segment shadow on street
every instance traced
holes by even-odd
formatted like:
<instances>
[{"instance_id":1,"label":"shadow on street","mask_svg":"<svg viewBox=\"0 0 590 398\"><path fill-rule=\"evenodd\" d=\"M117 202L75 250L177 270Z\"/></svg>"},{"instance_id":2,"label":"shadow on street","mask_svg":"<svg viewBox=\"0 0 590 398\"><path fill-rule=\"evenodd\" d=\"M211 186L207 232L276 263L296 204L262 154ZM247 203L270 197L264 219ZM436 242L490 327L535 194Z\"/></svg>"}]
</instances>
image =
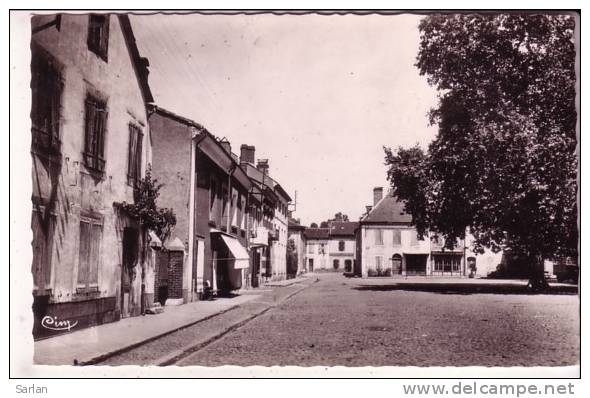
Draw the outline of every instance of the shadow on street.
<instances>
[{"instance_id":1,"label":"shadow on street","mask_svg":"<svg viewBox=\"0 0 590 398\"><path fill-rule=\"evenodd\" d=\"M514 284L454 283L435 283L421 282L417 283L408 282L398 283L380 285L359 285L352 288L361 291L416 291L443 294L459 294L463 295L480 294L514 294L537 295L543 294L548 295L578 295L578 287L575 285L564 285L552 286L546 291L534 293L529 290L525 284L520 285Z\"/></svg>"}]
</instances>

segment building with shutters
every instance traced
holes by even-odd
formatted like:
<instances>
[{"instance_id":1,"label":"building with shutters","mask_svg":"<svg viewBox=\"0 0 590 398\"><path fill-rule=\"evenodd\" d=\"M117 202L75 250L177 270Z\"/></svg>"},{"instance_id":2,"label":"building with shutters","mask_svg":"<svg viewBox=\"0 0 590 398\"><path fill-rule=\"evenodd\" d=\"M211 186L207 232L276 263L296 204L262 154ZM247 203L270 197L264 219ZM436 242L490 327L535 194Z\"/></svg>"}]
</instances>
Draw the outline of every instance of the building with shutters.
<instances>
[{"instance_id":1,"label":"building with shutters","mask_svg":"<svg viewBox=\"0 0 590 398\"><path fill-rule=\"evenodd\" d=\"M146 105L153 100L147 81L147 60L139 55L129 18L125 15L103 14L78 15L35 15L31 20L31 83L32 105L31 113L32 201L33 262L32 267L35 323L33 333L36 338L59 333L51 325L61 321L69 321L76 329L117 320L121 318L140 314L145 307L146 297L153 293L153 254L149 248L142 250L140 237L142 232L136 222L118 211L116 204L122 202L132 203L135 182L142 178L151 159L151 143L147 119Z\"/></svg>"},{"instance_id":2,"label":"building with shutters","mask_svg":"<svg viewBox=\"0 0 590 398\"><path fill-rule=\"evenodd\" d=\"M198 123L157 106L152 106L149 121L153 142L153 174L159 181L165 181L165 185L161 188L159 200L161 206L173 208L177 217L177 224L171 236L177 257L159 257L157 266L158 274L158 289L155 300L166 305L179 304L202 299L207 291L220 294L237 290L250 284L250 254L248 250L249 210L252 185L251 180L240 166L238 156L232 153L230 142L214 136ZM179 277L183 282L178 284ZM165 247L170 243L164 242Z\"/></svg>"},{"instance_id":3,"label":"building with shutters","mask_svg":"<svg viewBox=\"0 0 590 398\"><path fill-rule=\"evenodd\" d=\"M467 233L466 239L455 242L452 249L446 248L444 239L431 232L422 237L418 235L410 214L406 213L404 203L396 198L391 192L384 196L382 186L373 189L373 206L367 206L367 212L361 218L356 238L357 244L357 262L354 274L364 277L381 276L425 276L462 277L470 275L472 267L478 268L474 275L484 276L499 264L502 257L502 253L493 253L488 250L482 254L472 251L472 237Z\"/></svg>"},{"instance_id":4,"label":"building with shutters","mask_svg":"<svg viewBox=\"0 0 590 398\"><path fill-rule=\"evenodd\" d=\"M288 208L291 198L285 190L269 173L269 159L255 159L255 146L243 144L241 148L240 157L240 166L250 179L252 183L251 208L251 222L249 247L253 255L253 263L251 273L251 285L256 286L265 281L285 279L287 274L287 263L286 259L288 228Z\"/></svg>"},{"instance_id":5,"label":"building with shutters","mask_svg":"<svg viewBox=\"0 0 590 398\"><path fill-rule=\"evenodd\" d=\"M356 233L359 226L359 222L341 221L329 221L329 246L328 248L331 267L336 271L341 271L352 274L356 260Z\"/></svg>"}]
</instances>

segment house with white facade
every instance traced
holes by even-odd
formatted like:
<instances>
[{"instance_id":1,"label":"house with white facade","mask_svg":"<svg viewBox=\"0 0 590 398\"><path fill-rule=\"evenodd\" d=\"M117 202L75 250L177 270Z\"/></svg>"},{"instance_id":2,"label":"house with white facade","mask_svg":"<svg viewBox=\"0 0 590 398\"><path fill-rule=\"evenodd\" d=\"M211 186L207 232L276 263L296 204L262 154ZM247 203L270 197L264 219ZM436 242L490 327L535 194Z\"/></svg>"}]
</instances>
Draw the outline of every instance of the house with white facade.
<instances>
[{"instance_id":1,"label":"house with white facade","mask_svg":"<svg viewBox=\"0 0 590 398\"><path fill-rule=\"evenodd\" d=\"M467 234L467 246L464 240L456 241L452 249L446 248L444 239L431 232L427 232L424 237L419 236L416 228L412 223L412 216L405 212L404 203L390 193L384 196L382 186L373 189L373 206L367 206L367 212L361 219L357 234L357 265L354 273L362 277L381 276L430 276L461 277L468 276L474 270L473 275L484 276L500 262L502 255L488 251L482 254L475 253L471 248L472 237Z\"/></svg>"},{"instance_id":2,"label":"house with white facade","mask_svg":"<svg viewBox=\"0 0 590 398\"><path fill-rule=\"evenodd\" d=\"M333 221L329 223L329 240L328 249L331 267L335 270L340 270L349 273L353 271L356 257L356 231L359 225L359 222L339 221Z\"/></svg>"}]
</instances>

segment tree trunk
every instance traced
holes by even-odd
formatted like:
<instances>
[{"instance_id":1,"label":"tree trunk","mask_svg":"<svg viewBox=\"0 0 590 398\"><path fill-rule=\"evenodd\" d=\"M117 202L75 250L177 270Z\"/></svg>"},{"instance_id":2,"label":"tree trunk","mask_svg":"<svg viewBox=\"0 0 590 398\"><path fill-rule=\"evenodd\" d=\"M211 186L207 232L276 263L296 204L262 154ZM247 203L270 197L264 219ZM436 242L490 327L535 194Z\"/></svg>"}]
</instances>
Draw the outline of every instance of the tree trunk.
<instances>
[{"instance_id":1,"label":"tree trunk","mask_svg":"<svg viewBox=\"0 0 590 398\"><path fill-rule=\"evenodd\" d=\"M536 255L534 256L530 256L530 268L531 266L529 281L527 285L528 289L534 292L542 292L548 290L549 286L545 276L544 267L544 261L542 255Z\"/></svg>"}]
</instances>

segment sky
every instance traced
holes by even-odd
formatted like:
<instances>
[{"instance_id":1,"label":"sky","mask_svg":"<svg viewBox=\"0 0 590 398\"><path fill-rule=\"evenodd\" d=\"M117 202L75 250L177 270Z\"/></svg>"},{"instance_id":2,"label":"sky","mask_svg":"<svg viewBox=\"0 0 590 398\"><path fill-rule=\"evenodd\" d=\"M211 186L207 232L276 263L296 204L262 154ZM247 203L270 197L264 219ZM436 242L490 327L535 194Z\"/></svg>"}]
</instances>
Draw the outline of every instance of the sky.
<instances>
[{"instance_id":1,"label":"sky","mask_svg":"<svg viewBox=\"0 0 590 398\"><path fill-rule=\"evenodd\" d=\"M428 125L427 113L437 102L436 93L414 66L419 44L419 16L407 14L397 15L258 15L157 15L132 15L131 20L141 55L147 57L150 63L149 83L157 105L203 124L214 136L229 138L233 152L239 154L241 144L255 145L257 158L269 159L270 174L298 202L293 216L306 225L329 219L339 211L356 221L373 201L372 187L387 186L383 147L413 146L417 143L425 147L435 136L437 128Z\"/></svg>"}]
</instances>

